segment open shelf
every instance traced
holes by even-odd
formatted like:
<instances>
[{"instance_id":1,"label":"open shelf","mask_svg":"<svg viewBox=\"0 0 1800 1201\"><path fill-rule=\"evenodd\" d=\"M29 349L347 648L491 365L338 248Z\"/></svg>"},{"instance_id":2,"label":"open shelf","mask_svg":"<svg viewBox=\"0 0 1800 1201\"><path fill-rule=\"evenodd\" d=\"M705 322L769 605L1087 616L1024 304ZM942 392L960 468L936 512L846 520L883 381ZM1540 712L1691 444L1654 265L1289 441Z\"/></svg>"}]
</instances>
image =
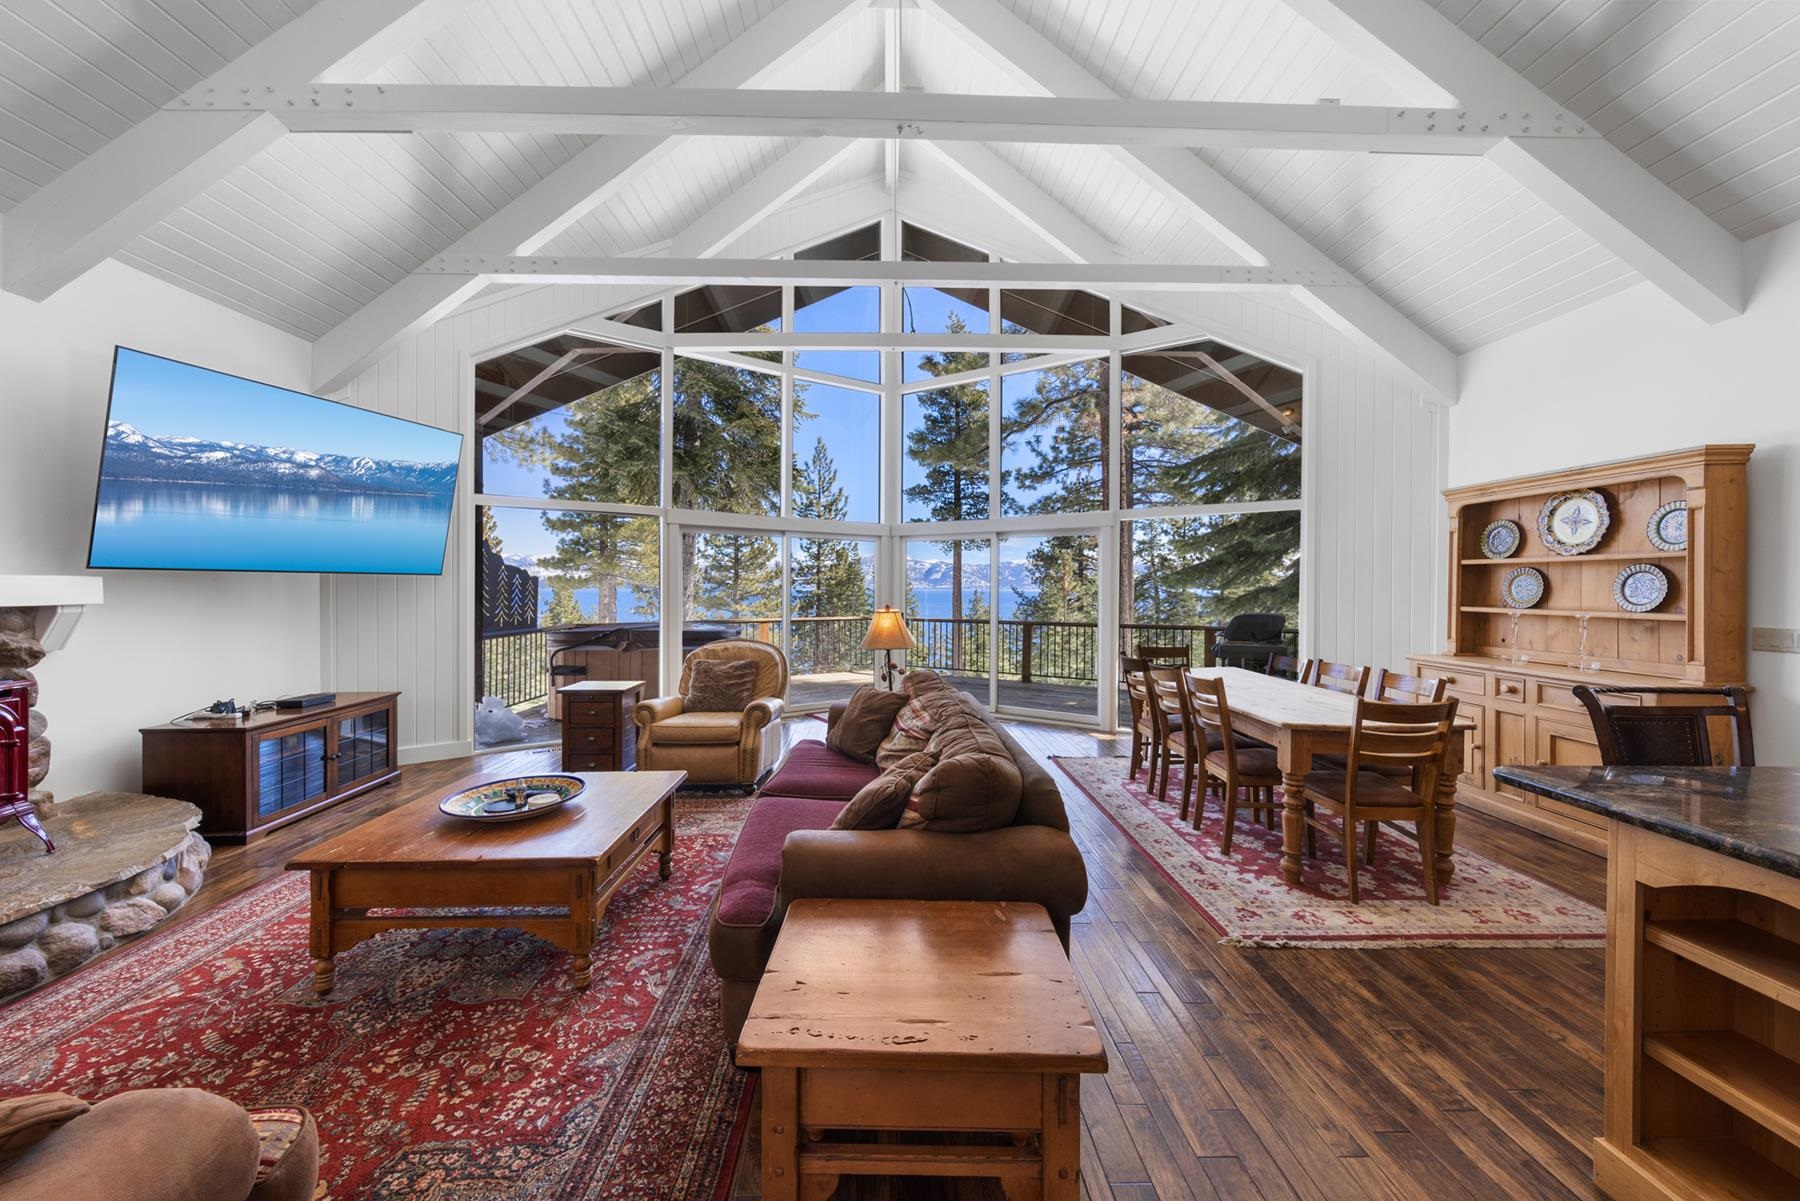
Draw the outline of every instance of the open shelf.
<instances>
[{"instance_id":1,"label":"open shelf","mask_svg":"<svg viewBox=\"0 0 1800 1201\"><path fill-rule=\"evenodd\" d=\"M1652 1164L1682 1181L1689 1195L1698 1198L1728 1198L1732 1201L1791 1201L1800 1194L1800 1179L1761 1157L1734 1138L1718 1137L1714 1138L1662 1138L1649 1140L1637 1148Z\"/></svg>"},{"instance_id":2,"label":"open shelf","mask_svg":"<svg viewBox=\"0 0 1800 1201\"><path fill-rule=\"evenodd\" d=\"M1793 1009L1800 1010L1800 945L1740 922L1729 920L1648 921L1644 931L1645 941Z\"/></svg>"},{"instance_id":3,"label":"open shelf","mask_svg":"<svg viewBox=\"0 0 1800 1201\"><path fill-rule=\"evenodd\" d=\"M1800 1145L1800 1065L1742 1034L1729 1031L1686 1031L1644 1035L1645 1054L1732 1108L1790 1142Z\"/></svg>"},{"instance_id":4,"label":"open shelf","mask_svg":"<svg viewBox=\"0 0 1800 1201\"><path fill-rule=\"evenodd\" d=\"M1503 614L1518 613L1522 616L1564 617L1576 618L1582 614L1582 610L1540 608L1518 609L1501 606L1479 606L1465 605L1460 607L1460 611L1466 613ZM1657 612L1637 613L1598 611L1585 611L1590 620L1636 620L1682 622L1687 620L1687 614L1679 612Z\"/></svg>"},{"instance_id":5,"label":"open shelf","mask_svg":"<svg viewBox=\"0 0 1800 1201\"><path fill-rule=\"evenodd\" d=\"M1494 560L1485 556L1461 559L1460 564L1466 566L1504 566L1522 564L1563 564L1601 561L1610 562L1630 562L1654 560L1683 560L1688 556L1686 551L1668 552L1649 550L1595 551L1576 556L1566 556L1553 554L1531 555L1516 555Z\"/></svg>"}]
</instances>

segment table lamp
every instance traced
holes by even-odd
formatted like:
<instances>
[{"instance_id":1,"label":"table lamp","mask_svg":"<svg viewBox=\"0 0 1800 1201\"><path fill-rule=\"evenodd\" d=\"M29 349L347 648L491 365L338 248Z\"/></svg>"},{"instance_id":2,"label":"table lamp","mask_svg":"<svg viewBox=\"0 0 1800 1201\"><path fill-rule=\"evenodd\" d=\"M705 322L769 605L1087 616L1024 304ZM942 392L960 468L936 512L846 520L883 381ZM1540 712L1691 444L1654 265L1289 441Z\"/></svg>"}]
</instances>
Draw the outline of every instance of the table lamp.
<instances>
[{"instance_id":1,"label":"table lamp","mask_svg":"<svg viewBox=\"0 0 1800 1201\"><path fill-rule=\"evenodd\" d=\"M878 675L883 687L891 689L893 676L904 670L895 666L892 652L897 649L906 650L914 648L916 643L906 626L903 615L894 607L884 606L874 610L869 629L862 643L863 649L884 651L884 661Z\"/></svg>"}]
</instances>

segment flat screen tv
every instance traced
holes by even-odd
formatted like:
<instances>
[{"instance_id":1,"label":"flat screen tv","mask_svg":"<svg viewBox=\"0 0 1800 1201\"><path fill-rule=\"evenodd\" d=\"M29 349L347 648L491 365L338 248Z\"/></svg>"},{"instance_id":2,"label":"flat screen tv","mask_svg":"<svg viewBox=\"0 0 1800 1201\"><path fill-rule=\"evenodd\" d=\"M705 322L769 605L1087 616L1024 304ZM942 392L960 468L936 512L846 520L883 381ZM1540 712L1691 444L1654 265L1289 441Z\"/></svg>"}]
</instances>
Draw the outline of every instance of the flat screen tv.
<instances>
[{"instance_id":1,"label":"flat screen tv","mask_svg":"<svg viewBox=\"0 0 1800 1201\"><path fill-rule=\"evenodd\" d=\"M462 442L460 434L121 347L115 357L89 557L90 568L436 575L442 573Z\"/></svg>"}]
</instances>

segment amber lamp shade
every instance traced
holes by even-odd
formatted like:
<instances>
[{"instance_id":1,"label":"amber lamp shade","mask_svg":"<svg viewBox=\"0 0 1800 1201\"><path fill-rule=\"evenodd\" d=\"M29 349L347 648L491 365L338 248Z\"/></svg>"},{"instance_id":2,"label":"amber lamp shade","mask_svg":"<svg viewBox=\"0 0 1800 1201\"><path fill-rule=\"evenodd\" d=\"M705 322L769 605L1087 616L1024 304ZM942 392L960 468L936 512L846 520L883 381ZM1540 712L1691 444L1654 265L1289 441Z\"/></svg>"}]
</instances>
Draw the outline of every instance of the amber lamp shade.
<instances>
[{"instance_id":1,"label":"amber lamp shade","mask_svg":"<svg viewBox=\"0 0 1800 1201\"><path fill-rule=\"evenodd\" d=\"M891 687L891 682L897 670L893 662L892 651L912 649L917 645L906 626L903 616L896 608L884 606L874 610L869 629L862 643L863 649L884 651L884 660L878 676L884 687Z\"/></svg>"}]
</instances>

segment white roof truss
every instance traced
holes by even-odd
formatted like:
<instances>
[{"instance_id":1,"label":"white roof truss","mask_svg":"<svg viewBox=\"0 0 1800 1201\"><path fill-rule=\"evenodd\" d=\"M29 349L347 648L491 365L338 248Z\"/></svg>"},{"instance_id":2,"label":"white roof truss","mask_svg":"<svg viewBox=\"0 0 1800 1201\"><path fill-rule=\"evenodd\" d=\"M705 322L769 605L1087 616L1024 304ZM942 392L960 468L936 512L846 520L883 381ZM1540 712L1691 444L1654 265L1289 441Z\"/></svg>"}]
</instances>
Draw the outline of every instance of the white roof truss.
<instances>
[{"instance_id":1,"label":"white roof truss","mask_svg":"<svg viewBox=\"0 0 1800 1201\"><path fill-rule=\"evenodd\" d=\"M189 112L156 112L22 201L6 216L4 282L7 291L41 300L102 261L285 134L285 126L264 113L226 99L248 97L253 89L288 89L323 77L362 78L469 4L472 0L323 0L254 45L187 94Z\"/></svg>"},{"instance_id":2,"label":"white roof truss","mask_svg":"<svg viewBox=\"0 0 1800 1201\"><path fill-rule=\"evenodd\" d=\"M1445 119L1462 112L1450 104L1497 108L1526 126L1488 150L1489 158L1537 196L1683 306L1710 323L1741 313L1744 305L1743 258L1739 241L1610 142L1566 139L1556 125L1571 122L1571 114L1423 0L1286 0L1290 7L1413 96L1443 98Z\"/></svg>"}]
</instances>

